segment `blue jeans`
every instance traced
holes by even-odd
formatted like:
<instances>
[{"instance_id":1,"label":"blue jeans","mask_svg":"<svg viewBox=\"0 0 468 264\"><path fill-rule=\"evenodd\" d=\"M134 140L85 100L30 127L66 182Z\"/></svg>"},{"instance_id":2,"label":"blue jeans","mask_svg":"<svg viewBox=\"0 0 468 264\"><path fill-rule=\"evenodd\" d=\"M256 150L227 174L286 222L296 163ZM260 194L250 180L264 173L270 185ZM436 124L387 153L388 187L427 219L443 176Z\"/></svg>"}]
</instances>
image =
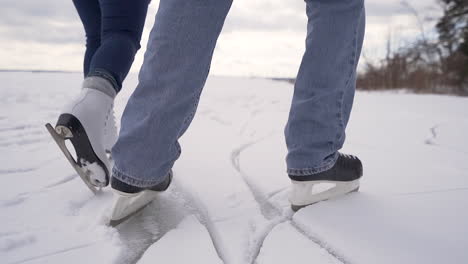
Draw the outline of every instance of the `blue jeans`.
<instances>
[{"instance_id":1,"label":"blue jeans","mask_svg":"<svg viewBox=\"0 0 468 264\"><path fill-rule=\"evenodd\" d=\"M133 186L148 187L161 182L181 153L181 149L178 140L187 129L194 116L202 90L209 72L212 55L226 16L233 0L161 0L154 26L151 33L143 65L139 75L139 83L129 100L122 117L120 135L112 153L115 163L112 176ZM337 157L337 152L342 146L345 136L345 128L349 118L354 95L357 63L361 49L364 31L364 0L312 0L307 2L308 27L307 46L297 79L288 123L285 130L289 153L287 157L288 173L292 175L305 175L325 170L333 165Z\"/></svg>"},{"instance_id":2,"label":"blue jeans","mask_svg":"<svg viewBox=\"0 0 468 264\"><path fill-rule=\"evenodd\" d=\"M134 60L135 54L139 50L141 37L148 7L150 0L136 0L132 1L124 0L72 0L75 6L84 27L86 35L86 50L84 58L83 68L85 77L92 76L97 76L105 78L112 83L117 92L119 92L123 81L127 75Z\"/></svg>"}]
</instances>

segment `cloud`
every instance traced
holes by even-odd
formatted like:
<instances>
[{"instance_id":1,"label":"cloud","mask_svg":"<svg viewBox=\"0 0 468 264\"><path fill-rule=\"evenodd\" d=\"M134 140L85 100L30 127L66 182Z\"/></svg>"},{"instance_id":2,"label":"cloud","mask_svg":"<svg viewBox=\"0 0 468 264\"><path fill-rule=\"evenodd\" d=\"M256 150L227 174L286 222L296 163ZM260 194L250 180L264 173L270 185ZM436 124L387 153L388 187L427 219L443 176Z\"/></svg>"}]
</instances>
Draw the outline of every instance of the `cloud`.
<instances>
[{"instance_id":1,"label":"cloud","mask_svg":"<svg viewBox=\"0 0 468 264\"><path fill-rule=\"evenodd\" d=\"M0 38L1 42L8 41L19 41L40 43L59 44L65 44L76 43L82 40L83 30L73 5L71 1L55 0L28 1L24 0L2 0L2 5L0 13L0 30L2 34Z\"/></svg>"},{"instance_id":2,"label":"cloud","mask_svg":"<svg viewBox=\"0 0 468 264\"><path fill-rule=\"evenodd\" d=\"M218 44L213 65L213 73L232 73L254 75L294 75L304 48L304 42L307 20L304 1L298 0L289 1L281 0L256 0L234 1ZM84 30L71 0L2 0L0 11L0 68L66 69L71 70L80 70L84 47ZM405 39L417 36L416 21L399 0L366 0L367 22L367 31L364 50L370 56L379 57L385 49L385 43L389 30L400 38ZM149 10L142 41L142 50L138 54L132 70L137 71L142 62L142 57L149 32L153 24L155 14L159 4L159 0L153 0ZM433 2L409 0L413 7L424 15L429 14L437 16L437 7Z\"/></svg>"},{"instance_id":3,"label":"cloud","mask_svg":"<svg viewBox=\"0 0 468 264\"><path fill-rule=\"evenodd\" d=\"M304 31L307 19L305 13L305 3L301 1L267 0L258 0L254 1L237 3L235 0L234 2L225 24L224 32L241 31L281 31L285 30L294 31Z\"/></svg>"}]
</instances>

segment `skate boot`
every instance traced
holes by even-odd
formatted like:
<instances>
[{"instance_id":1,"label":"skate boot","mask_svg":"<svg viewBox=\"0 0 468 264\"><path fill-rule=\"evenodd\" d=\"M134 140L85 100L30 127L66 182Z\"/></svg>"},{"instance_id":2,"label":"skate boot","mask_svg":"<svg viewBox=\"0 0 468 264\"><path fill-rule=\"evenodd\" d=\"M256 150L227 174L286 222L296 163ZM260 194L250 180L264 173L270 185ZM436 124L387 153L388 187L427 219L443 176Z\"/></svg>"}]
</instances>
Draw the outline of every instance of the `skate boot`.
<instances>
[{"instance_id":1,"label":"skate boot","mask_svg":"<svg viewBox=\"0 0 468 264\"><path fill-rule=\"evenodd\" d=\"M91 191L95 193L101 188L109 185L110 174L113 163L110 157L110 151L117 139L117 129L115 123L113 108L113 104L116 93L111 84L105 79L98 77L87 77L83 83L83 87L80 94L66 106L59 118L54 129L50 124L46 124L46 127L70 163ZM76 154L76 159L72 156L65 143L66 140L70 140Z\"/></svg>"},{"instance_id":2,"label":"skate boot","mask_svg":"<svg viewBox=\"0 0 468 264\"><path fill-rule=\"evenodd\" d=\"M292 210L296 211L304 207L315 203L344 195L353 192L358 191L359 187L359 181L363 173L362 163L357 157L350 155L339 153L338 159L333 167L328 170L315 174L304 176L297 176L289 175L292 182L292 189L290 197L290 201ZM314 186L322 183L332 184L335 186L322 192L313 192Z\"/></svg>"},{"instance_id":3,"label":"skate boot","mask_svg":"<svg viewBox=\"0 0 468 264\"><path fill-rule=\"evenodd\" d=\"M111 183L111 187L114 193L114 202L111 213L109 225L111 226L115 226L123 222L140 211L157 197L160 192L167 190L171 183L173 175L172 171L170 171L162 182L152 187L144 188L129 185L113 177Z\"/></svg>"}]
</instances>

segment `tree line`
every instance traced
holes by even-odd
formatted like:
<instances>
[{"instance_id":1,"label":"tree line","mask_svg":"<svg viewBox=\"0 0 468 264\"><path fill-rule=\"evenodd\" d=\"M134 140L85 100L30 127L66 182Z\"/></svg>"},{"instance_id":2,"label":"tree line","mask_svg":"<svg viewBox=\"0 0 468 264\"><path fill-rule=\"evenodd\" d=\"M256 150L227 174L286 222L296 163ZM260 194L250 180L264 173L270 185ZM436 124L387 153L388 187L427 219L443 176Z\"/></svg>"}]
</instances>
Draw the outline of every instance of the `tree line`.
<instances>
[{"instance_id":1,"label":"tree line","mask_svg":"<svg viewBox=\"0 0 468 264\"><path fill-rule=\"evenodd\" d=\"M407 89L417 93L433 93L452 94L468 96L468 0L439 0L437 1L444 14L438 19L434 29L437 34L436 38L427 38L417 11L408 4L406 6L418 20L421 28L421 35L416 41L394 50L390 48L392 38L388 37L386 57L378 62L370 62L364 58L364 70L358 74L357 83L358 89L369 90Z\"/></svg>"}]
</instances>

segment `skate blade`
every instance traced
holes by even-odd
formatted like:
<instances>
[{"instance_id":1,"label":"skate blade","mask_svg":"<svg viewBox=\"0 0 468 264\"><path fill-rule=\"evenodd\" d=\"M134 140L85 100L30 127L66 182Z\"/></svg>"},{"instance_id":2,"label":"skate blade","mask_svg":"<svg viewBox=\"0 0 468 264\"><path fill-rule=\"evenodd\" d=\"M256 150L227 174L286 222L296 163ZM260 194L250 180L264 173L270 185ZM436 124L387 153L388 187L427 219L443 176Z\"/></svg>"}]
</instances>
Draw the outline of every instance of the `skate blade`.
<instances>
[{"instance_id":1,"label":"skate blade","mask_svg":"<svg viewBox=\"0 0 468 264\"><path fill-rule=\"evenodd\" d=\"M159 192L148 190L146 190L136 195L127 194L114 190L113 189L115 197L114 203L111 214L109 225L110 226L114 227L124 222L141 211L154 200L157 196Z\"/></svg>"},{"instance_id":2,"label":"skate blade","mask_svg":"<svg viewBox=\"0 0 468 264\"><path fill-rule=\"evenodd\" d=\"M92 185L89 179L89 174L78 165L71 154L66 146L65 141L66 137L69 137L73 135L69 134L61 135L56 132L56 131L49 122L45 126L52 137L66 158L86 185L93 193L93 194L97 194L100 190L100 187L99 189Z\"/></svg>"},{"instance_id":3,"label":"skate blade","mask_svg":"<svg viewBox=\"0 0 468 264\"><path fill-rule=\"evenodd\" d=\"M310 196L306 199L301 199L301 202L295 201L291 196L290 200L291 204L291 208L295 213L300 209L319 202L329 200L334 198L341 197L348 194L359 191L360 184L359 179L354 181L348 182L335 182L336 186L329 189L320 193L314 194L310 194L312 193L312 189L315 184L324 183L331 183L327 181L320 181L312 183L306 183L303 188L302 186L300 191L305 195ZM293 188L295 187L294 185L295 183L293 181Z\"/></svg>"}]
</instances>

